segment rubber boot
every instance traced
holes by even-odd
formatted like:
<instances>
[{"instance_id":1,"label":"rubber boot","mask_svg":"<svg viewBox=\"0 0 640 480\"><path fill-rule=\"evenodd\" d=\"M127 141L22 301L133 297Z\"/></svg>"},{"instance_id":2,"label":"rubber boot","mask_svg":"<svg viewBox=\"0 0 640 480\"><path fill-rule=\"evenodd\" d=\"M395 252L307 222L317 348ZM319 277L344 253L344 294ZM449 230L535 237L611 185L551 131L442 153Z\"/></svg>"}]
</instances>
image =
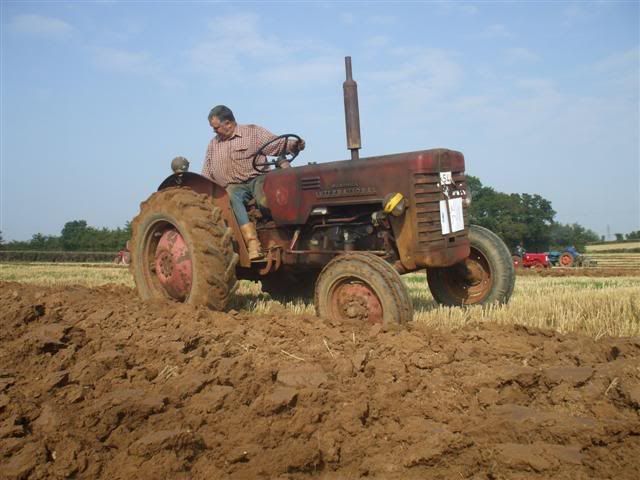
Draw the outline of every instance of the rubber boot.
<instances>
[{"instance_id":1,"label":"rubber boot","mask_svg":"<svg viewBox=\"0 0 640 480\"><path fill-rule=\"evenodd\" d=\"M254 223L250 222L241 226L240 227L241 231L248 249L249 256L251 261L255 261L264 259L264 255L262 251L261 245L257 235L256 229Z\"/></svg>"}]
</instances>

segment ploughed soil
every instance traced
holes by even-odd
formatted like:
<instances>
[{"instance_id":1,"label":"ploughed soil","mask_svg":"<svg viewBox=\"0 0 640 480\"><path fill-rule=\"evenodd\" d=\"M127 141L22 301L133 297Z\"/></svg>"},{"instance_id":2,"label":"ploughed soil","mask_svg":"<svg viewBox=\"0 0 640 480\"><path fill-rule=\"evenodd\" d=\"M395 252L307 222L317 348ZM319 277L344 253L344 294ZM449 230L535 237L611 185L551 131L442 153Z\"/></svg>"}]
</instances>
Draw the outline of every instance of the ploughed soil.
<instances>
[{"instance_id":1,"label":"ploughed soil","mask_svg":"<svg viewBox=\"0 0 640 480\"><path fill-rule=\"evenodd\" d=\"M362 477L388 479L459 478L586 478L637 479L640 471L640 338L593 339L516 326L470 325L453 333L434 330L414 324L387 332L359 325L331 324L312 316L294 316L285 312L261 316L243 312L217 313L184 305L142 302L126 287L81 288L47 288L15 283L0 283L0 478L152 479L307 478L341 479Z\"/></svg>"}]
</instances>

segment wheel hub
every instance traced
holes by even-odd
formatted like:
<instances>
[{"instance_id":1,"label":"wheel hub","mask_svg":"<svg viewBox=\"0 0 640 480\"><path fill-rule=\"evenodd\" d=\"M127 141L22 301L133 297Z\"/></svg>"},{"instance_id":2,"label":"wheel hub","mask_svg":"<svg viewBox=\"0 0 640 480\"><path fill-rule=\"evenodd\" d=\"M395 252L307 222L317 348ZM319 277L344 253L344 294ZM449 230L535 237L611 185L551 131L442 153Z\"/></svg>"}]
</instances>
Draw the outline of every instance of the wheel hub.
<instances>
[{"instance_id":1,"label":"wheel hub","mask_svg":"<svg viewBox=\"0 0 640 480\"><path fill-rule=\"evenodd\" d=\"M486 275L481 265L477 262L469 259L466 263L466 279L468 283L468 286L475 286L481 283L483 279Z\"/></svg>"},{"instance_id":2,"label":"wheel hub","mask_svg":"<svg viewBox=\"0 0 640 480\"><path fill-rule=\"evenodd\" d=\"M192 281L192 264L191 257L183 237L176 229L171 228L167 230L162 234L155 251L155 257L154 262L155 272L158 280L168 295L176 300L183 301L187 298L191 289Z\"/></svg>"},{"instance_id":3,"label":"wheel hub","mask_svg":"<svg viewBox=\"0 0 640 480\"><path fill-rule=\"evenodd\" d=\"M383 322L383 311L381 303L373 290L364 284L350 282L338 286L333 296L333 307L340 317L349 320L365 321L374 324Z\"/></svg>"}]
</instances>

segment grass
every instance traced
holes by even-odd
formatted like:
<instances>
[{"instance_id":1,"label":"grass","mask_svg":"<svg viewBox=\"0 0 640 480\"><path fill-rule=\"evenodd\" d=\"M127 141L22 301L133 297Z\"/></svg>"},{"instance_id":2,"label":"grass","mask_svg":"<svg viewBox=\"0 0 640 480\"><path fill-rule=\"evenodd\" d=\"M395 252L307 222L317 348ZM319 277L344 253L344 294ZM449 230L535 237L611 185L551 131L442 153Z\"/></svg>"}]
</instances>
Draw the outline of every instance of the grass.
<instances>
[{"instance_id":1,"label":"grass","mask_svg":"<svg viewBox=\"0 0 640 480\"><path fill-rule=\"evenodd\" d=\"M414 304L415 313L414 320L441 329L453 329L461 327L470 322L495 322L501 324L519 324L552 329L562 332L581 332L596 338L604 336L640 336L640 277L541 277L533 275L518 276L514 293L508 305L485 308L475 307L463 309L438 306L427 289L425 273L415 273L404 277ZM80 284L92 286L114 283L133 287L133 282L127 268L108 264L0 264L0 280L55 286L70 284ZM259 284L241 280L233 306L237 310L246 310L260 314L281 312L285 310L295 314L314 314L313 301L294 298L281 302L275 301L261 291Z\"/></svg>"}]
</instances>

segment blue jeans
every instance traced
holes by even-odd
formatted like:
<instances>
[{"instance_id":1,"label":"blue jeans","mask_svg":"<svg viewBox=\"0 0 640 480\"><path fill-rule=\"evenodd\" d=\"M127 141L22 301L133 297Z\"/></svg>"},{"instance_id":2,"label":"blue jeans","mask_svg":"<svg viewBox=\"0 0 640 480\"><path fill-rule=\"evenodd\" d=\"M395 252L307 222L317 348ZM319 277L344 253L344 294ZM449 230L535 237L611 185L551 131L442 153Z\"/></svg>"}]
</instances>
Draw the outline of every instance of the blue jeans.
<instances>
[{"instance_id":1,"label":"blue jeans","mask_svg":"<svg viewBox=\"0 0 640 480\"><path fill-rule=\"evenodd\" d=\"M231 184L227 185L226 190L229 196L232 209L240 226L247 224L249 220L245 203L255 197L258 208L265 207L266 203L263 190L264 179L264 175L260 175L242 184Z\"/></svg>"}]
</instances>

